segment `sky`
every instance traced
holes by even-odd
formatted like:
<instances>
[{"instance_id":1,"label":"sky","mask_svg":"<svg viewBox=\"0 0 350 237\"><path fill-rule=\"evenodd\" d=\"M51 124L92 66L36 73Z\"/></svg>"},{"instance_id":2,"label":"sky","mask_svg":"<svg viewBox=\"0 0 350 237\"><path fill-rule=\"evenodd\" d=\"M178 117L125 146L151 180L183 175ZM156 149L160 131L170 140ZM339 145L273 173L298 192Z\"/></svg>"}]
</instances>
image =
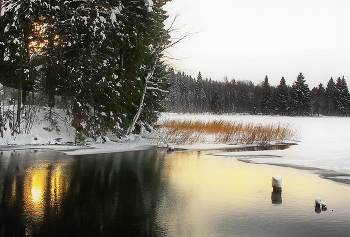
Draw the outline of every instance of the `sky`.
<instances>
[{"instance_id":1,"label":"sky","mask_svg":"<svg viewBox=\"0 0 350 237\"><path fill-rule=\"evenodd\" d=\"M176 17L172 30L171 36L175 39L189 33L186 38L167 50L168 61L176 70L180 70L196 78L200 70L203 77L221 81L225 77L238 80L249 80L256 84L262 82L267 74L271 85L278 85L282 76L286 79L287 84L291 85L301 71L310 87L318 86L321 82L325 86L331 77L336 78L344 76L350 86L350 0L218 0L214 1L198 0L173 0L164 6L169 16L166 24L168 28Z\"/></svg>"}]
</instances>

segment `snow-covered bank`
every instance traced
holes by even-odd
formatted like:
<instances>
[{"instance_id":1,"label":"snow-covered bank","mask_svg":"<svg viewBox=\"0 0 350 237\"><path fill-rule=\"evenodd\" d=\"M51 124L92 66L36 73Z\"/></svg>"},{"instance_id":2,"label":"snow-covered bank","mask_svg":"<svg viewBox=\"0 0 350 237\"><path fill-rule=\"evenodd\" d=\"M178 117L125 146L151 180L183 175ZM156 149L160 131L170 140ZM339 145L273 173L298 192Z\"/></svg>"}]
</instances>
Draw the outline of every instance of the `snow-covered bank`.
<instances>
[{"instance_id":1,"label":"snow-covered bank","mask_svg":"<svg viewBox=\"0 0 350 237\"><path fill-rule=\"evenodd\" d=\"M63 110L56 109L52 109L51 121L48 119L49 109L45 108L37 109L35 116L35 120L26 134L25 129L25 123L23 123L22 133L18 134L12 135L9 123L8 121L2 135L0 138L0 151L7 151L33 149L43 150L54 150L62 152L68 155L78 155L104 153L120 152L127 151L148 149L156 143L154 140L144 139L140 136L136 135L132 135L119 139L113 135L95 140L89 139L77 145L75 143L75 130L71 125L71 118L65 114Z\"/></svg>"},{"instance_id":2,"label":"snow-covered bank","mask_svg":"<svg viewBox=\"0 0 350 237\"><path fill-rule=\"evenodd\" d=\"M67 155L78 155L99 154L106 153L123 152L127 151L144 150L151 148L153 146L152 142L146 139L142 139L141 137L136 136L132 136L127 140L122 140L118 142L108 141L104 143L93 143L87 146L83 149L67 150L63 152Z\"/></svg>"},{"instance_id":3,"label":"snow-covered bank","mask_svg":"<svg viewBox=\"0 0 350 237\"><path fill-rule=\"evenodd\" d=\"M284 123L294 125L300 133L299 138L296 145L291 146L287 149L283 150L275 150L253 151L233 152L219 153L222 155L249 158L254 162L259 163L279 164L283 165L311 167L345 173L350 175L350 117L292 117L245 115L213 115L179 114L164 113L159 120L170 119L180 119L208 121L213 120L240 121L262 123ZM74 132L70 129L63 126L57 131L48 132L45 128L50 126L43 120L34 125L31 134L23 134L14 138L6 133L0 142L2 146L1 150L14 148L19 149L18 145L30 145L28 146L21 146L22 149L31 148L38 146L38 148L58 150L69 155L77 155L86 154L105 153L147 149L156 144L156 140L150 140L142 138L139 136L132 136L126 139L104 142L90 142L88 146L59 145L52 145L58 142L58 137L62 144L74 141ZM232 148L243 147L239 145L213 144L195 144L193 145L172 145L173 148L178 148L190 150L220 150L228 148ZM6 146L12 143L12 147Z\"/></svg>"},{"instance_id":4,"label":"snow-covered bank","mask_svg":"<svg viewBox=\"0 0 350 237\"><path fill-rule=\"evenodd\" d=\"M0 150L3 154L8 151L13 152L11 151L32 150L50 150L54 151L61 152L67 155L82 155L97 154L110 153L132 151L141 150L145 150L150 148L154 146L149 140L137 140L133 141L129 140L127 141L122 141L116 142L110 141L103 143L96 143L98 142L83 144L85 145L70 145L66 144L60 145L51 144L23 145L12 145L0 146Z\"/></svg>"},{"instance_id":5,"label":"snow-covered bank","mask_svg":"<svg viewBox=\"0 0 350 237\"><path fill-rule=\"evenodd\" d=\"M300 138L296 145L284 150L247 151L241 152L237 152L219 153L222 155L240 157L251 157L252 161L259 163L281 164L286 165L312 167L326 170L330 170L350 174L350 117L290 117L274 116L240 115L205 115L183 114L163 114L162 119L183 119L204 120L208 121L216 119L266 123L275 122L294 124L298 129L300 133ZM191 148L191 146L183 146L183 148Z\"/></svg>"}]
</instances>

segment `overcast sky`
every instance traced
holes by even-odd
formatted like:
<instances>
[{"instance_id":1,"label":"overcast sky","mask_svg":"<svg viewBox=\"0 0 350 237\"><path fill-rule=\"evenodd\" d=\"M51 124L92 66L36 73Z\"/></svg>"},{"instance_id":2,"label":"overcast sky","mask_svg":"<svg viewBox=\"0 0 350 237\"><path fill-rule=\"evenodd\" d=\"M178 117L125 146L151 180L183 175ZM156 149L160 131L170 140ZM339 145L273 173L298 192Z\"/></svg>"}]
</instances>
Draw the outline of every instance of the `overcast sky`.
<instances>
[{"instance_id":1,"label":"overcast sky","mask_svg":"<svg viewBox=\"0 0 350 237\"><path fill-rule=\"evenodd\" d=\"M304 74L306 81L311 88L322 82L325 86L331 77L336 78L344 75L350 87L350 0L218 0L214 1L198 0L172 0L164 8L169 14L169 22L173 20L175 15L179 14L175 27L178 31L171 36L176 37L190 31L191 35L168 51L176 60L172 61L176 69L181 70L190 75L197 77L198 71L201 71L203 77L221 80L226 76L230 79L249 80L259 84L267 74L271 85L278 85L282 76L284 76L288 84L292 84L300 71Z\"/></svg>"}]
</instances>

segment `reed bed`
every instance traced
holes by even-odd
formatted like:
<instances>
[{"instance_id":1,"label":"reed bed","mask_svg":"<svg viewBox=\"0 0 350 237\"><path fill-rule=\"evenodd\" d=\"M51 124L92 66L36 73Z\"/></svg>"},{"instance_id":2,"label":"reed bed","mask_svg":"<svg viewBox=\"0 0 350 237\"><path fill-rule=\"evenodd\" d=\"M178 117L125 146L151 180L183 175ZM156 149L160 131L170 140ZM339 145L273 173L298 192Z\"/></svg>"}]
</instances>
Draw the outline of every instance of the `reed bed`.
<instances>
[{"instance_id":1,"label":"reed bed","mask_svg":"<svg viewBox=\"0 0 350 237\"><path fill-rule=\"evenodd\" d=\"M294 140L297 136L297 130L290 124L273 123L265 124L248 122L226 121L222 120L206 121L178 120L167 120L158 124L162 133L162 138L169 142L179 144L190 144L208 142L231 144L254 144L267 145L273 143L280 143L289 140Z\"/></svg>"}]
</instances>

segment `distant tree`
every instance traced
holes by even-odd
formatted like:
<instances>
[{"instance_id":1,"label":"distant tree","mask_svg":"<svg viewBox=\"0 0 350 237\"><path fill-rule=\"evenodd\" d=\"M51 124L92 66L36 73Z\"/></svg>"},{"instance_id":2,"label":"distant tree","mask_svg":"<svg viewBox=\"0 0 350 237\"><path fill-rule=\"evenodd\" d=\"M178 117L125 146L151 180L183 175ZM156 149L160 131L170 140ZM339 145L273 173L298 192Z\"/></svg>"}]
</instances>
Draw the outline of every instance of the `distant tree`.
<instances>
[{"instance_id":1,"label":"distant tree","mask_svg":"<svg viewBox=\"0 0 350 237\"><path fill-rule=\"evenodd\" d=\"M225 77L222 85L223 89L223 93L222 98L223 98L222 107L222 112L228 113L233 112L234 108L234 101L233 103L234 95L234 80L229 81L227 77Z\"/></svg>"},{"instance_id":2,"label":"distant tree","mask_svg":"<svg viewBox=\"0 0 350 237\"><path fill-rule=\"evenodd\" d=\"M308 115L310 112L310 91L308 86L302 73L299 73L299 74L296 80L293 84L291 90L291 107L292 115Z\"/></svg>"},{"instance_id":3,"label":"distant tree","mask_svg":"<svg viewBox=\"0 0 350 237\"><path fill-rule=\"evenodd\" d=\"M255 85L250 81L237 81L236 84L237 91L236 98L235 107L236 105L236 112L243 113L255 113L257 109L256 110L257 107L255 95Z\"/></svg>"},{"instance_id":4,"label":"distant tree","mask_svg":"<svg viewBox=\"0 0 350 237\"><path fill-rule=\"evenodd\" d=\"M262 83L262 92L260 105L261 111L264 114L271 114L272 110L272 89L270 85L268 80L268 76L266 75L264 80Z\"/></svg>"},{"instance_id":5,"label":"distant tree","mask_svg":"<svg viewBox=\"0 0 350 237\"><path fill-rule=\"evenodd\" d=\"M278 86L277 86L274 98L274 103L275 113L281 115L287 115L289 112L289 102L288 87L284 78L285 77L282 77Z\"/></svg>"},{"instance_id":6,"label":"distant tree","mask_svg":"<svg viewBox=\"0 0 350 237\"><path fill-rule=\"evenodd\" d=\"M222 113L221 112L221 105L220 101L219 92L217 91L215 91L213 97L210 102L211 109L211 113L212 112L216 114Z\"/></svg>"},{"instance_id":7,"label":"distant tree","mask_svg":"<svg viewBox=\"0 0 350 237\"><path fill-rule=\"evenodd\" d=\"M195 97L196 111L199 112L203 112L203 101L204 97L203 84L203 79L201 73L202 72L199 72L197 77L195 91Z\"/></svg>"},{"instance_id":8,"label":"distant tree","mask_svg":"<svg viewBox=\"0 0 350 237\"><path fill-rule=\"evenodd\" d=\"M337 114L338 115L344 116L348 114L349 111L348 110L350 101L350 97L348 87L346 81L344 77L342 78L338 77L336 84L336 100L335 102Z\"/></svg>"},{"instance_id":9,"label":"distant tree","mask_svg":"<svg viewBox=\"0 0 350 237\"><path fill-rule=\"evenodd\" d=\"M312 114L316 115L320 115L325 113L325 102L326 98L325 93L325 89L322 84L321 82L318 87L314 87L311 91L310 95L311 101Z\"/></svg>"},{"instance_id":10,"label":"distant tree","mask_svg":"<svg viewBox=\"0 0 350 237\"><path fill-rule=\"evenodd\" d=\"M326 101L326 105L325 114L328 115L334 115L336 112L336 97L337 91L335 83L332 77L331 77L327 84L326 90L325 91Z\"/></svg>"}]
</instances>

